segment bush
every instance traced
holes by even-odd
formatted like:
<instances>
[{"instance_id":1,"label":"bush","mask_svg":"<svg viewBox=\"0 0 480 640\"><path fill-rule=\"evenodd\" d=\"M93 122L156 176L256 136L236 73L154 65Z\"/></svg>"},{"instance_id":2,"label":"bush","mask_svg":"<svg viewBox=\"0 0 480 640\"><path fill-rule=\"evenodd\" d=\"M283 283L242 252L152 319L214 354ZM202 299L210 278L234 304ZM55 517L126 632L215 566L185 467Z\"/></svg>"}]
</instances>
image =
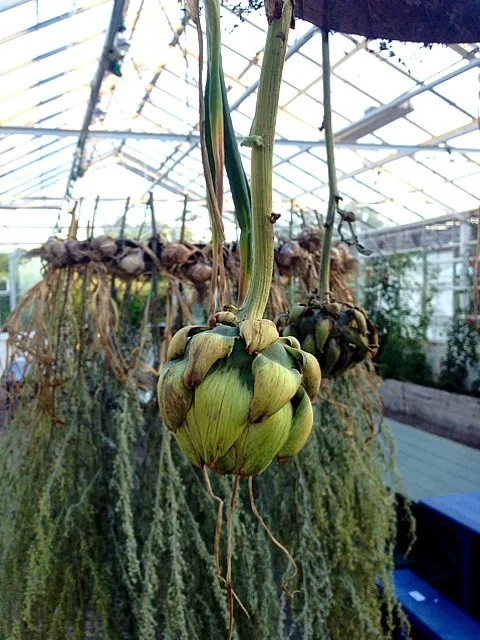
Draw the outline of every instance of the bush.
<instances>
[{"instance_id":1,"label":"bush","mask_svg":"<svg viewBox=\"0 0 480 640\"><path fill-rule=\"evenodd\" d=\"M478 364L479 360L477 353L478 336L475 324L467 321L463 315L457 310L448 329L446 353L441 362L441 369L438 381L438 386L445 390L463 393L472 392L476 395L480 395L480 376L478 376L471 386L471 390L468 386L469 369Z\"/></svg>"},{"instance_id":2,"label":"bush","mask_svg":"<svg viewBox=\"0 0 480 640\"><path fill-rule=\"evenodd\" d=\"M369 266L364 305L368 311L373 322L378 326L381 345L375 360L379 374L384 378L390 378L422 384L432 384L432 372L426 360L427 333L433 314L432 300L435 290L427 273L426 283L422 286L416 275L416 265L413 259L407 255L394 254L387 256L380 256L373 258ZM420 304L416 305L412 299L421 290Z\"/></svg>"}]
</instances>

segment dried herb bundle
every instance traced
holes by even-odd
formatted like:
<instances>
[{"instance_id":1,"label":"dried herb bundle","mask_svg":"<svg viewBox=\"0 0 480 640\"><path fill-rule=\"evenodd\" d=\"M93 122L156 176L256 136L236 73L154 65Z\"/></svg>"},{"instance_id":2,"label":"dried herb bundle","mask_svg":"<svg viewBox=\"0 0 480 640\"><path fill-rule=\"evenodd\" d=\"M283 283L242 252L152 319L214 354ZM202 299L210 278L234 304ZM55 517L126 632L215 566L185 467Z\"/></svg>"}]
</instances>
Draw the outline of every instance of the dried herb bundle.
<instances>
[{"instance_id":1,"label":"dried herb bundle","mask_svg":"<svg viewBox=\"0 0 480 640\"><path fill-rule=\"evenodd\" d=\"M96 269L81 267L48 271L43 281L29 293L10 322L13 348L24 352L32 366L19 396L10 398L17 411L8 420L0 439L0 637L8 640L103 639L153 640L157 638L217 640L229 623L223 588L214 571L213 542L217 504L205 491L203 476L186 459L161 423L152 391L155 377L151 367L158 346L152 336L159 320L169 321L170 296L158 305L168 286L160 278L158 294L139 280L112 288L112 275L99 275ZM313 435L296 460L271 469L254 481L255 501L265 521L293 554L300 570L293 604L282 592L281 585L289 571L286 559L273 546L251 512L246 484L241 484L233 525L233 567L236 591L250 614L248 619L239 608L235 613L237 638L307 638L312 640L389 638L396 605L388 583L395 533L395 494L384 486L384 475L394 475L391 444L386 429L374 437L381 415L376 394L376 378L360 367L334 383L325 382L318 401ZM211 478L214 492L226 499L232 490L228 478ZM383 592L378 596L376 577L383 579Z\"/></svg>"}]
</instances>

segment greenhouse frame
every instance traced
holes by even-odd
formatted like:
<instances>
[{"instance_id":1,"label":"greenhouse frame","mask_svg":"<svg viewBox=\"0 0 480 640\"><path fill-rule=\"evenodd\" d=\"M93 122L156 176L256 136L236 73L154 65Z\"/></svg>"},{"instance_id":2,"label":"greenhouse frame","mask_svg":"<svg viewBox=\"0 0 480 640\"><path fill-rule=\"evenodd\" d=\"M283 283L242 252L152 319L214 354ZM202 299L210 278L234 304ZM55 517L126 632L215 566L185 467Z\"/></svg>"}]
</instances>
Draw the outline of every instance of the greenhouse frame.
<instances>
[{"instance_id":1,"label":"greenhouse frame","mask_svg":"<svg viewBox=\"0 0 480 640\"><path fill-rule=\"evenodd\" d=\"M480 257L480 0L351 1L347 0L0 0L0 640L473 640L480 637Z\"/></svg>"}]
</instances>

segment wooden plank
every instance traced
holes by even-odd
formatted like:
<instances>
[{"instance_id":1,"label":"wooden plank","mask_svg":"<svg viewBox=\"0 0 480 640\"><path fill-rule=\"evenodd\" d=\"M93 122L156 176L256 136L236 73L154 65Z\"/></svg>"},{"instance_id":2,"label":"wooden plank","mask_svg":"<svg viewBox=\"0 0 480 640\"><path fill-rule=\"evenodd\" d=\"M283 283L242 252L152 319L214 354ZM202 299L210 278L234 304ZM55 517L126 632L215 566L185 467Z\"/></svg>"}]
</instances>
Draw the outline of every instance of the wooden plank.
<instances>
[{"instance_id":1,"label":"wooden plank","mask_svg":"<svg viewBox=\"0 0 480 640\"><path fill-rule=\"evenodd\" d=\"M393 380L387 380L378 388L387 415L427 432L462 443L470 447L480 448L480 399L410 383Z\"/></svg>"}]
</instances>

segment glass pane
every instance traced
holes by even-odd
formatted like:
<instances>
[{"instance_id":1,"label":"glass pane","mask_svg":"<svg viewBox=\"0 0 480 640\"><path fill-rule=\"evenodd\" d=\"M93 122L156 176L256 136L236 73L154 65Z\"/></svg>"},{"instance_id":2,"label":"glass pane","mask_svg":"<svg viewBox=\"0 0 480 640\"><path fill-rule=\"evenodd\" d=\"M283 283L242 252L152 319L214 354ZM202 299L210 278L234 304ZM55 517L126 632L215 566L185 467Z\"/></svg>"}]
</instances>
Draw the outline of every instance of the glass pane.
<instances>
[{"instance_id":1,"label":"glass pane","mask_svg":"<svg viewBox=\"0 0 480 640\"><path fill-rule=\"evenodd\" d=\"M363 88L370 95L377 99L381 102L386 103L415 86L415 82L396 71L364 50L360 50L338 67L335 74Z\"/></svg>"},{"instance_id":2,"label":"glass pane","mask_svg":"<svg viewBox=\"0 0 480 640\"><path fill-rule=\"evenodd\" d=\"M413 112L408 115L409 120L419 125L428 131L434 136L440 135L446 131L453 130L472 121L471 119L460 111L449 105L443 100L435 95L431 92L425 92L412 99Z\"/></svg>"}]
</instances>

